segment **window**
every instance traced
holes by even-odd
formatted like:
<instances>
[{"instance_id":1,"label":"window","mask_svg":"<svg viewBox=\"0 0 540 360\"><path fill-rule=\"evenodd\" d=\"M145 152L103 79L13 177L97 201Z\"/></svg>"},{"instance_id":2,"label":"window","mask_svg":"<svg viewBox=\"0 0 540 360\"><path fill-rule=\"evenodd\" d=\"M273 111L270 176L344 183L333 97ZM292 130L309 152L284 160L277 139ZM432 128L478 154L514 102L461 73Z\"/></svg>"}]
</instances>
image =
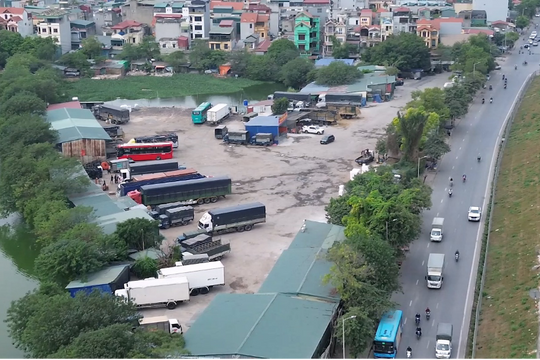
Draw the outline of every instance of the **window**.
<instances>
[{"instance_id":1,"label":"window","mask_svg":"<svg viewBox=\"0 0 540 360\"><path fill-rule=\"evenodd\" d=\"M131 39L133 44L137 43L136 42L136 39L134 38Z\"/></svg>"},{"instance_id":2,"label":"window","mask_svg":"<svg viewBox=\"0 0 540 360\"><path fill-rule=\"evenodd\" d=\"M299 45L299 50L304 51L305 51L305 45Z\"/></svg>"},{"instance_id":3,"label":"window","mask_svg":"<svg viewBox=\"0 0 540 360\"><path fill-rule=\"evenodd\" d=\"M322 13L322 8L317 8L317 13Z\"/></svg>"},{"instance_id":4,"label":"window","mask_svg":"<svg viewBox=\"0 0 540 360\"><path fill-rule=\"evenodd\" d=\"M215 44L215 48L216 50L220 50L221 48L221 44Z\"/></svg>"},{"instance_id":5,"label":"window","mask_svg":"<svg viewBox=\"0 0 540 360\"><path fill-rule=\"evenodd\" d=\"M197 38L202 38L202 34L195 34L194 37Z\"/></svg>"},{"instance_id":6,"label":"window","mask_svg":"<svg viewBox=\"0 0 540 360\"><path fill-rule=\"evenodd\" d=\"M260 37L263 38L265 37L265 33L264 32L260 34Z\"/></svg>"},{"instance_id":7,"label":"window","mask_svg":"<svg viewBox=\"0 0 540 360\"><path fill-rule=\"evenodd\" d=\"M194 22L195 21L199 22L202 21L202 17L200 16L195 16L194 18Z\"/></svg>"},{"instance_id":8,"label":"window","mask_svg":"<svg viewBox=\"0 0 540 360\"><path fill-rule=\"evenodd\" d=\"M299 40L301 41L305 41L305 35L299 35Z\"/></svg>"},{"instance_id":9,"label":"window","mask_svg":"<svg viewBox=\"0 0 540 360\"><path fill-rule=\"evenodd\" d=\"M54 28L53 31L53 33L58 33L58 29L56 28Z\"/></svg>"},{"instance_id":10,"label":"window","mask_svg":"<svg viewBox=\"0 0 540 360\"><path fill-rule=\"evenodd\" d=\"M176 43L173 42L172 44L172 48L176 48Z\"/></svg>"},{"instance_id":11,"label":"window","mask_svg":"<svg viewBox=\"0 0 540 360\"><path fill-rule=\"evenodd\" d=\"M249 28L252 29L253 28L253 24L249 24Z\"/></svg>"},{"instance_id":12,"label":"window","mask_svg":"<svg viewBox=\"0 0 540 360\"><path fill-rule=\"evenodd\" d=\"M225 43L224 45L224 49L226 50L229 49L229 44Z\"/></svg>"},{"instance_id":13,"label":"window","mask_svg":"<svg viewBox=\"0 0 540 360\"><path fill-rule=\"evenodd\" d=\"M163 43L162 46L162 48L166 48L166 43Z\"/></svg>"},{"instance_id":14,"label":"window","mask_svg":"<svg viewBox=\"0 0 540 360\"><path fill-rule=\"evenodd\" d=\"M196 31L202 31L202 25L195 25L194 28Z\"/></svg>"}]
</instances>

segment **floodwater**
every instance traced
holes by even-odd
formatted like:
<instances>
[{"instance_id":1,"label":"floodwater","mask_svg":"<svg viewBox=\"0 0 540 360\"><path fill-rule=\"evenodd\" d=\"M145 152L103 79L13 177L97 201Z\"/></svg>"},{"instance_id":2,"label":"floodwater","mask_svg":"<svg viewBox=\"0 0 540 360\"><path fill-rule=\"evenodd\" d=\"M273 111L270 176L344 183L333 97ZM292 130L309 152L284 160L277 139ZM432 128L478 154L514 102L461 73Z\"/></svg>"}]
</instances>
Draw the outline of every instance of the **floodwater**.
<instances>
[{"instance_id":1,"label":"floodwater","mask_svg":"<svg viewBox=\"0 0 540 360\"><path fill-rule=\"evenodd\" d=\"M125 105L132 107L171 107L194 108L203 102L209 102L213 104L225 103L231 107L238 106L240 111L245 108L243 104L246 99L251 104L262 100L266 100L268 96L276 91L286 91L287 89L284 85L277 83L266 83L249 87L241 91L229 94L213 95L201 95L172 98L142 99L134 100L118 99L107 103L113 104L118 106ZM153 95L159 95L159 92ZM149 89L149 94L152 92Z\"/></svg>"},{"instance_id":2,"label":"floodwater","mask_svg":"<svg viewBox=\"0 0 540 360\"><path fill-rule=\"evenodd\" d=\"M13 345L8 333L7 324L3 321L6 319L7 311L12 301L16 300L24 296L27 292L36 288L38 283L33 276L34 272L34 263L35 259L39 253L39 249L34 244L34 236L25 228L24 224L20 224L18 216L11 216L5 219L0 219L0 253L0 287L2 294L0 297L0 358L24 358L24 353ZM13 225L12 229L7 225Z\"/></svg>"}]
</instances>

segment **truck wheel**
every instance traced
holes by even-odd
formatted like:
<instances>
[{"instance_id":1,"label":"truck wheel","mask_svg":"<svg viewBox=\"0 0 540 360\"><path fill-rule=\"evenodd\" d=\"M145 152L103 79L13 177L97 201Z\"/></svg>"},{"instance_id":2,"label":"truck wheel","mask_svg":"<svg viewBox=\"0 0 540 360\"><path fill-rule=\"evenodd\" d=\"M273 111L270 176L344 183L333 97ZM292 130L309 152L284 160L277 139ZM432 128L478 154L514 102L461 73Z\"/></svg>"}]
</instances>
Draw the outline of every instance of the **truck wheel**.
<instances>
[{"instance_id":1,"label":"truck wheel","mask_svg":"<svg viewBox=\"0 0 540 360\"><path fill-rule=\"evenodd\" d=\"M168 302L166 306L169 310L171 310L175 309L177 305L176 302Z\"/></svg>"},{"instance_id":2,"label":"truck wheel","mask_svg":"<svg viewBox=\"0 0 540 360\"><path fill-rule=\"evenodd\" d=\"M214 197L216 196L212 197L211 196L210 201L212 203L214 203L218 201L218 197Z\"/></svg>"},{"instance_id":3,"label":"truck wheel","mask_svg":"<svg viewBox=\"0 0 540 360\"><path fill-rule=\"evenodd\" d=\"M246 225L244 228L245 231L249 231L252 230L253 226L254 225Z\"/></svg>"},{"instance_id":4,"label":"truck wheel","mask_svg":"<svg viewBox=\"0 0 540 360\"><path fill-rule=\"evenodd\" d=\"M207 204L211 202L210 198L205 198L204 201L205 204Z\"/></svg>"},{"instance_id":5,"label":"truck wheel","mask_svg":"<svg viewBox=\"0 0 540 360\"><path fill-rule=\"evenodd\" d=\"M192 296L196 296L200 294L200 289L192 289L190 295Z\"/></svg>"},{"instance_id":6,"label":"truck wheel","mask_svg":"<svg viewBox=\"0 0 540 360\"><path fill-rule=\"evenodd\" d=\"M200 294L206 295L207 294L210 292L210 289L207 287L203 288L200 289Z\"/></svg>"},{"instance_id":7,"label":"truck wheel","mask_svg":"<svg viewBox=\"0 0 540 360\"><path fill-rule=\"evenodd\" d=\"M244 231L244 227L243 226L239 226L238 228L237 226L237 232L243 232Z\"/></svg>"},{"instance_id":8,"label":"truck wheel","mask_svg":"<svg viewBox=\"0 0 540 360\"><path fill-rule=\"evenodd\" d=\"M204 203L204 199L198 199L197 202L198 205L202 205Z\"/></svg>"}]
</instances>

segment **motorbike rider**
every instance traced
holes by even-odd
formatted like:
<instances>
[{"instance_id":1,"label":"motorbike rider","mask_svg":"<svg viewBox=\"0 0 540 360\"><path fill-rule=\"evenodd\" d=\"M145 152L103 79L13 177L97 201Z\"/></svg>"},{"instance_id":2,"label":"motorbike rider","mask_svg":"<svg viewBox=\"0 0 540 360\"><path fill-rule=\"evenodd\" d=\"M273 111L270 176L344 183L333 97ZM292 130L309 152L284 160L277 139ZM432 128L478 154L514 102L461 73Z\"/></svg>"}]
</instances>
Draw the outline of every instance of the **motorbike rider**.
<instances>
[{"instance_id":1,"label":"motorbike rider","mask_svg":"<svg viewBox=\"0 0 540 360\"><path fill-rule=\"evenodd\" d=\"M491 104L493 102L493 98L491 96L490 101Z\"/></svg>"},{"instance_id":2,"label":"motorbike rider","mask_svg":"<svg viewBox=\"0 0 540 360\"><path fill-rule=\"evenodd\" d=\"M421 327L417 327L416 330L416 335L420 337L422 334L422 332Z\"/></svg>"},{"instance_id":3,"label":"motorbike rider","mask_svg":"<svg viewBox=\"0 0 540 360\"><path fill-rule=\"evenodd\" d=\"M517 70L517 65L515 65L515 70Z\"/></svg>"},{"instance_id":4,"label":"motorbike rider","mask_svg":"<svg viewBox=\"0 0 540 360\"><path fill-rule=\"evenodd\" d=\"M485 98L482 98L482 104L486 103L485 102Z\"/></svg>"},{"instance_id":5,"label":"motorbike rider","mask_svg":"<svg viewBox=\"0 0 540 360\"><path fill-rule=\"evenodd\" d=\"M431 312L428 306L425 311L426 315L426 316L430 316Z\"/></svg>"},{"instance_id":6,"label":"motorbike rider","mask_svg":"<svg viewBox=\"0 0 540 360\"><path fill-rule=\"evenodd\" d=\"M408 358L412 357L412 349L409 345L406 350L407 354L407 357L410 357Z\"/></svg>"},{"instance_id":7,"label":"motorbike rider","mask_svg":"<svg viewBox=\"0 0 540 360\"><path fill-rule=\"evenodd\" d=\"M450 198L452 196L453 192L451 188L450 188L448 192Z\"/></svg>"},{"instance_id":8,"label":"motorbike rider","mask_svg":"<svg viewBox=\"0 0 540 360\"><path fill-rule=\"evenodd\" d=\"M507 89L507 84L505 82L504 87L504 89Z\"/></svg>"},{"instance_id":9,"label":"motorbike rider","mask_svg":"<svg viewBox=\"0 0 540 360\"><path fill-rule=\"evenodd\" d=\"M482 161L481 160L481 156L479 154L477 157L478 162Z\"/></svg>"},{"instance_id":10,"label":"motorbike rider","mask_svg":"<svg viewBox=\"0 0 540 360\"><path fill-rule=\"evenodd\" d=\"M459 250L456 250L455 255L456 261L458 259L460 255Z\"/></svg>"},{"instance_id":11,"label":"motorbike rider","mask_svg":"<svg viewBox=\"0 0 540 360\"><path fill-rule=\"evenodd\" d=\"M464 173L462 177L463 181L466 181L466 176Z\"/></svg>"},{"instance_id":12,"label":"motorbike rider","mask_svg":"<svg viewBox=\"0 0 540 360\"><path fill-rule=\"evenodd\" d=\"M489 85L489 90L492 90L492 85Z\"/></svg>"},{"instance_id":13,"label":"motorbike rider","mask_svg":"<svg viewBox=\"0 0 540 360\"><path fill-rule=\"evenodd\" d=\"M450 177L449 182L450 183L450 187L454 186L453 185L453 179L454 178Z\"/></svg>"},{"instance_id":14,"label":"motorbike rider","mask_svg":"<svg viewBox=\"0 0 540 360\"><path fill-rule=\"evenodd\" d=\"M419 324L421 319L421 316L418 312L415 317L415 320L416 324Z\"/></svg>"}]
</instances>

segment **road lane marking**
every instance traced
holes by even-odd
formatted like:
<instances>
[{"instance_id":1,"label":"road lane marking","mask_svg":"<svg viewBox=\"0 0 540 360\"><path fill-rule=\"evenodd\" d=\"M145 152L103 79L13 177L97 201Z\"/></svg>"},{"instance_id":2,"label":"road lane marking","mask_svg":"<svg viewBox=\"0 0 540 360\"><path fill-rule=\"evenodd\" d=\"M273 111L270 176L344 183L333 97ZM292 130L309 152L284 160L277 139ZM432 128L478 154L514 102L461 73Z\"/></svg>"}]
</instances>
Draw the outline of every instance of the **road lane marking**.
<instances>
[{"instance_id":1,"label":"road lane marking","mask_svg":"<svg viewBox=\"0 0 540 360\"><path fill-rule=\"evenodd\" d=\"M425 262L426 261L422 261L421 267L422 266L423 266Z\"/></svg>"},{"instance_id":2,"label":"road lane marking","mask_svg":"<svg viewBox=\"0 0 540 360\"><path fill-rule=\"evenodd\" d=\"M462 147L459 147L459 150L462 150Z\"/></svg>"},{"instance_id":3,"label":"road lane marking","mask_svg":"<svg viewBox=\"0 0 540 360\"><path fill-rule=\"evenodd\" d=\"M436 304L436 309L440 308L439 307L439 303Z\"/></svg>"},{"instance_id":4,"label":"road lane marking","mask_svg":"<svg viewBox=\"0 0 540 360\"><path fill-rule=\"evenodd\" d=\"M436 326L435 325L435 320L432 320L432 327Z\"/></svg>"},{"instance_id":5,"label":"road lane marking","mask_svg":"<svg viewBox=\"0 0 540 360\"><path fill-rule=\"evenodd\" d=\"M411 307L413 302L411 299L409 306Z\"/></svg>"},{"instance_id":6,"label":"road lane marking","mask_svg":"<svg viewBox=\"0 0 540 360\"><path fill-rule=\"evenodd\" d=\"M407 318L405 318L404 322L404 326L407 322Z\"/></svg>"},{"instance_id":7,"label":"road lane marking","mask_svg":"<svg viewBox=\"0 0 540 360\"><path fill-rule=\"evenodd\" d=\"M430 345L430 340L428 340L427 344L426 349L428 349Z\"/></svg>"},{"instance_id":8,"label":"road lane marking","mask_svg":"<svg viewBox=\"0 0 540 360\"><path fill-rule=\"evenodd\" d=\"M443 203L444 199L441 199L441 203Z\"/></svg>"},{"instance_id":9,"label":"road lane marking","mask_svg":"<svg viewBox=\"0 0 540 360\"><path fill-rule=\"evenodd\" d=\"M417 278L416 285L418 285L419 281Z\"/></svg>"},{"instance_id":10,"label":"road lane marking","mask_svg":"<svg viewBox=\"0 0 540 360\"><path fill-rule=\"evenodd\" d=\"M431 241L427 243L427 248L429 248L430 244Z\"/></svg>"}]
</instances>

